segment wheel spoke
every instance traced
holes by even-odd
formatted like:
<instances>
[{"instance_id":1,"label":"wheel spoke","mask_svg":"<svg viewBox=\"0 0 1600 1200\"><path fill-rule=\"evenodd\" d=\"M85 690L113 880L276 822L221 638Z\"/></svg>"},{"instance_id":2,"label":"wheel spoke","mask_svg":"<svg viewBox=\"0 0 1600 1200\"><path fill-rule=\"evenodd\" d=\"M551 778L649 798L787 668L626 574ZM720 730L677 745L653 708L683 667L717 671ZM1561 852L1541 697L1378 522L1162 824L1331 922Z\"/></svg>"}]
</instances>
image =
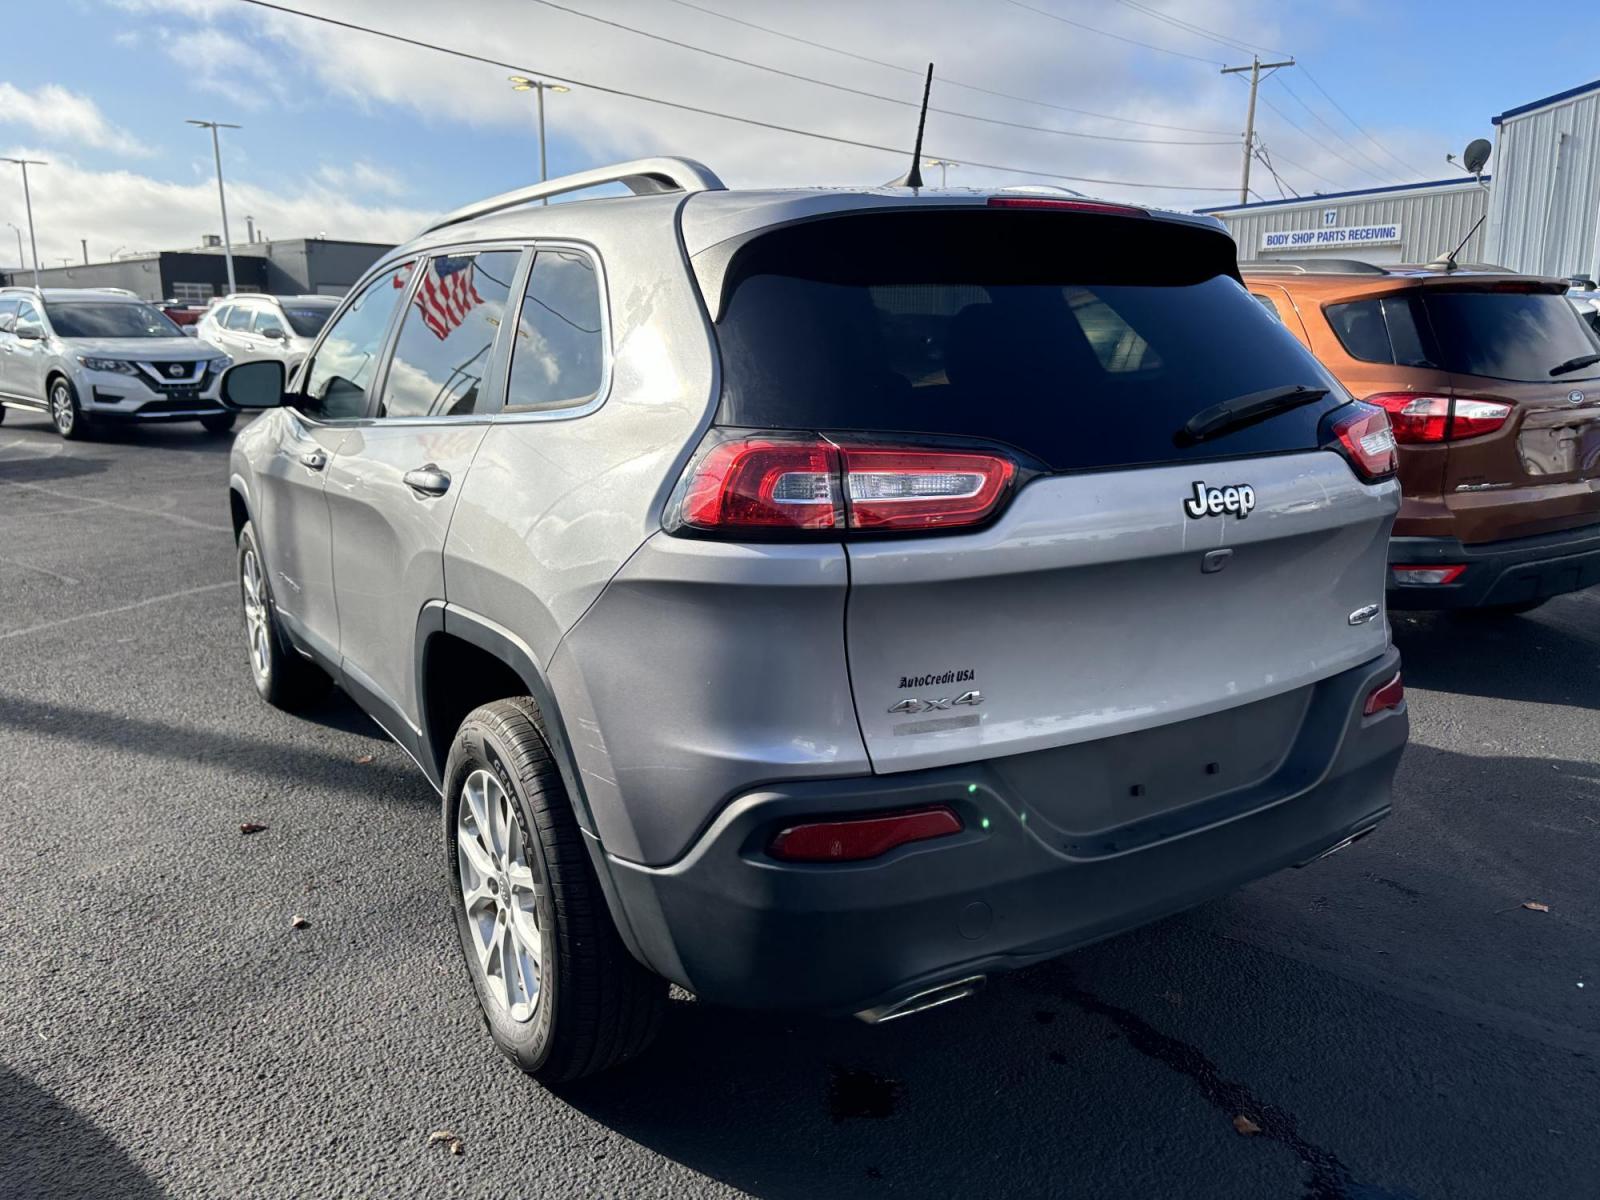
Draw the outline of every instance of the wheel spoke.
<instances>
[{"instance_id":1,"label":"wheel spoke","mask_svg":"<svg viewBox=\"0 0 1600 1200\"><path fill-rule=\"evenodd\" d=\"M488 850L483 844L478 835L469 831L462 831L458 836L458 847L462 855L476 873L484 882L495 873L494 863Z\"/></svg>"}]
</instances>

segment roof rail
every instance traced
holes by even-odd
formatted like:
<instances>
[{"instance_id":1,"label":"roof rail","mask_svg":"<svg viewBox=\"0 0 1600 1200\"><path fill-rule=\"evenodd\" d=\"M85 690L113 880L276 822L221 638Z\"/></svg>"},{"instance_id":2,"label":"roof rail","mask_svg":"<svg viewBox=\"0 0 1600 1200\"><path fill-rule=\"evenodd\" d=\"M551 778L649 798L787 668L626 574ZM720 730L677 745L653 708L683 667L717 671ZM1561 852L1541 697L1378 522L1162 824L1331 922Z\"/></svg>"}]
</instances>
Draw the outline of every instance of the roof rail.
<instances>
[{"instance_id":1,"label":"roof rail","mask_svg":"<svg viewBox=\"0 0 1600 1200\"><path fill-rule=\"evenodd\" d=\"M688 192L725 190L725 185L709 168L694 160L677 157L653 157L561 176L532 186L511 191L465 206L443 216L422 230L423 234L558 195L620 182L636 195L657 194L677 191Z\"/></svg>"},{"instance_id":2,"label":"roof rail","mask_svg":"<svg viewBox=\"0 0 1600 1200\"><path fill-rule=\"evenodd\" d=\"M1359 260L1330 258L1303 260L1246 260L1239 263L1240 271L1258 274L1342 274L1385 275L1390 273L1381 266Z\"/></svg>"}]
</instances>

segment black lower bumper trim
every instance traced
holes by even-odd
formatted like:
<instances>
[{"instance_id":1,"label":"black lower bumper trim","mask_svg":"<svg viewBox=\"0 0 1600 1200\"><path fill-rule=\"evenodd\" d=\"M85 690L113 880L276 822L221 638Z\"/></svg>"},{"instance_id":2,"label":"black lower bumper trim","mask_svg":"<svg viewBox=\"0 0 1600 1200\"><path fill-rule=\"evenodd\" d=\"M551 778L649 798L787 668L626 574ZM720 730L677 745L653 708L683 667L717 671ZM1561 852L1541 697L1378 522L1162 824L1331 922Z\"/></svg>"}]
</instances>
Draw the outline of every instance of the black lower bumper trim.
<instances>
[{"instance_id":1,"label":"black lower bumper trim","mask_svg":"<svg viewBox=\"0 0 1600 1200\"><path fill-rule=\"evenodd\" d=\"M1453 538L1394 537L1389 546L1390 565L1465 565L1466 570L1448 585L1398 585L1391 577L1386 599L1390 608L1409 610L1511 606L1533 603L1600 583L1600 526L1593 525L1549 535L1467 546Z\"/></svg>"}]
</instances>

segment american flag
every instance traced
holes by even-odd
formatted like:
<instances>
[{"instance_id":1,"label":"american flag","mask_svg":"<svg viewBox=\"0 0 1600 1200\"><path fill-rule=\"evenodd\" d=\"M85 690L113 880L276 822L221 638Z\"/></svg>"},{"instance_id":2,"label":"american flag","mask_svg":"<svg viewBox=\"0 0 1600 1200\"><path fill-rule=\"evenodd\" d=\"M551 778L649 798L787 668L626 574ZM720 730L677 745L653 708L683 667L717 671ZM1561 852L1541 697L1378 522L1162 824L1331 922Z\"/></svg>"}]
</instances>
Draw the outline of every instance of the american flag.
<instances>
[{"instance_id":1,"label":"american flag","mask_svg":"<svg viewBox=\"0 0 1600 1200\"><path fill-rule=\"evenodd\" d=\"M472 256L442 256L430 259L414 300L422 315L424 323L441 341L462 324L473 308L484 302L474 287L474 260Z\"/></svg>"}]
</instances>

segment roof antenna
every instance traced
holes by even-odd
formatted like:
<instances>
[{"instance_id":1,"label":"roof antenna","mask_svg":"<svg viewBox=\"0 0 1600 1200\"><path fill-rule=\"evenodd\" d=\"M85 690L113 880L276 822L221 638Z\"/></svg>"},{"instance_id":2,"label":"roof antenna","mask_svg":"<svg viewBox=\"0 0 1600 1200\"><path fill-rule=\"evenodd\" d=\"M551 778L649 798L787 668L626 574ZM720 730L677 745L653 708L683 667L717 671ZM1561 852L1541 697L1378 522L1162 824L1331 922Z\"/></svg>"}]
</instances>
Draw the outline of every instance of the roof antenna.
<instances>
[{"instance_id":1,"label":"roof antenna","mask_svg":"<svg viewBox=\"0 0 1600 1200\"><path fill-rule=\"evenodd\" d=\"M919 189L924 185L920 169L924 129L928 107L934 64L930 62L927 68L923 97L920 109L912 161L909 171L894 186Z\"/></svg>"},{"instance_id":2,"label":"roof antenna","mask_svg":"<svg viewBox=\"0 0 1600 1200\"><path fill-rule=\"evenodd\" d=\"M1432 267L1436 267L1448 273L1457 269L1456 257L1463 249L1486 219L1486 214L1478 219L1458 245L1450 252L1441 256L1428 265Z\"/></svg>"}]
</instances>

